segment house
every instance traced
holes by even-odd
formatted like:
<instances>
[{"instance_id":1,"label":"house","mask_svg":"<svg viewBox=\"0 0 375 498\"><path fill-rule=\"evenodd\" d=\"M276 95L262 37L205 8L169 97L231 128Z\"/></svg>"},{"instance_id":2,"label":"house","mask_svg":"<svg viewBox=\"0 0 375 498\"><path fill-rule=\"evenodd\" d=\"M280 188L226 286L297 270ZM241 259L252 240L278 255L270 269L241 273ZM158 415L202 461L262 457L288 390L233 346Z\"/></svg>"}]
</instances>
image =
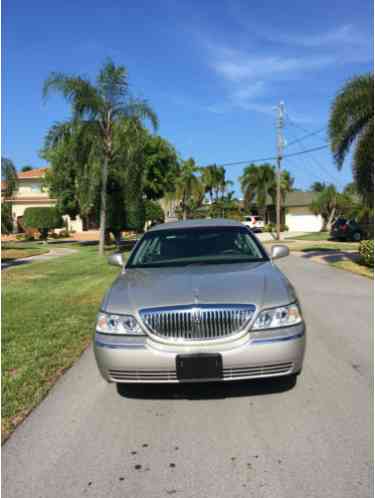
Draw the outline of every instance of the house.
<instances>
[{"instance_id":1,"label":"house","mask_svg":"<svg viewBox=\"0 0 375 498\"><path fill-rule=\"evenodd\" d=\"M52 207L56 205L56 200L50 197L47 189L44 185L44 177L48 169L46 166L42 168L37 168L27 171L18 173L18 188L10 202L12 203L12 211L15 229L18 232L23 230L22 220L25 209L31 207ZM76 220L71 220L67 214L62 217L68 222L68 230L82 231L82 222L78 216ZM3 201L3 194L6 184L3 180L1 186Z\"/></svg>"},{"instance_id":2,"label":"house","mask_svg":"<svg viewBox=\"0 0 375 498\"><path fill-rule=\"evenodd\" d=\"M321 230L323 222L321 215L316 215L311 211L310 206L317 193L309 191L293 191L286 194L285 202L282 202L281 213L281 224L287 225L290 231L303 232L317 232ZM268 196L265 218L266 223L276 223L276 209L272 199ZM260 214L255 203L247 214ZM240 202L243 208L243 201Z\"/></svg>"},{"instance_id":3,"label":"house","mask_svg":"<svg viewBox=\"0 0 375 498\"><path fill-rule=\"evenodd\" d=\"M314 198L318 194L309 191L305 192L301 191L296 191L294 192L289 192L286 198L284 207L285 213L285 223L288 227L290 231L296 231L317 232L321 230L323 222L322 215L316 215L311 211L310 206Z\"/></svg>"},{"instance_id":4,"label":"house","mask_svg":"<svg viewBox=\"0 0 375 498\"><path fill-rule=\"evenodd\" d=\"M281 225L287 225L290 231L297 232L317 232L321 230L323 222L321 215L316 215L311 211L310 206L317 193L309 191L294 191L287 193L285 202L282 202L281 215ZM163 198L160 202L166 216L166 221L174 221L176 219L176 210L179 204L176 200L172 201ZM272 199L268 197L265 215L265 223L276 223L276 209ZM245 210L243 198L239 202L239 207L243 216L252 214L257 215L263 215L259 210L255 201L249 210ZM208 211L209 203L206 203L199 209L208 216Z\"/></svg>"}]
</instances>

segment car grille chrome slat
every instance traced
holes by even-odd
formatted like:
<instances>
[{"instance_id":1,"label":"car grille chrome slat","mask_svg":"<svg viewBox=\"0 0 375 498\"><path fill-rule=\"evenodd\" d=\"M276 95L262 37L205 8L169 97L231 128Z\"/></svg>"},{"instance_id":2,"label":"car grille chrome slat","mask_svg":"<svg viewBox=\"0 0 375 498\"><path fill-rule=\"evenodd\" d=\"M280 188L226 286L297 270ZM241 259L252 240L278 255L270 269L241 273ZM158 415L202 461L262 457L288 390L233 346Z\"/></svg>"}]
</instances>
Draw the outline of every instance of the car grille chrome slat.
<instances>
[{"instance_id":1,"label":"car grille chrome slat","mask_svg":"<svg viewBox=\"0 0 375 498\"><path fill-rule=\"evenodd\" d=\"M160 308L152 308L140 310L140 315L143 322L151 334L173 341L180 340L185 341L214 340L227 337L240 332L248 325L254 315L255 309L255 305L240 304L228 305L195 305Z\"/></svg>"},{"instance_id":2,"label":"car grille chrome slat","mask_svg":"<svg viewBox=\"0 0 375 498\"><path fill-rule=\"evenodd\" d=\"M282 363L252 366L247 366L227 368L223 368L223 379L228 380L245 379L261 377L270 377L289 374L292 370L294 366L293 362L286 362ZM168 381L177 382L177 377L176 370L153 370L149 369L127 370L110 369L108 373L112 380L119 382L135 381L154 382L166 382Z\"/></svg>"}]
</instances>

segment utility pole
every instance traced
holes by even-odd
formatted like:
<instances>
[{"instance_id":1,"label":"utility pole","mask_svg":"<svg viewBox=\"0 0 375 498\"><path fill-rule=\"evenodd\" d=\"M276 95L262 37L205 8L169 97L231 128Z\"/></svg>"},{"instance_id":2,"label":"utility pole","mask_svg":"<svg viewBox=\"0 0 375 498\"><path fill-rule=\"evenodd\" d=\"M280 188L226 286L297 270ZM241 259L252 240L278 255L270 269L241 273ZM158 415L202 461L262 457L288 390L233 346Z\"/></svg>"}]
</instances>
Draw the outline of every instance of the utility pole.
<instances>
[{"instance_id":1,"label":"utility pole","mask_svg":"<svg viewBox=\"0 0 375 498\"><path fill-rule=\"evenodd\" d=\"M283 156L284 139L283 135L284 119L284 102L280 101L279 105L277 107L277 120L276 124L277 132L277 186L276 209L276 236L277 240L280 240L280 228L281 206L281 163Z\"/></svg>"}]
</instances>

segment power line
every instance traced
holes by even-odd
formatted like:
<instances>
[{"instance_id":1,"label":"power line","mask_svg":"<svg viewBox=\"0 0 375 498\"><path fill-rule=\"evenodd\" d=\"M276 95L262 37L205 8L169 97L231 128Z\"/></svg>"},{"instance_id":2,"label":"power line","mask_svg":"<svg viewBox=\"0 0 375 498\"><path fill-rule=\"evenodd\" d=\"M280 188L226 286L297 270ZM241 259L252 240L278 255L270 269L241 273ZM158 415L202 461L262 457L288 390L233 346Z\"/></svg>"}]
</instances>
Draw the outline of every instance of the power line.
<instances>
[{"instance_id":1,"label":"power line","mask_svg":"<svg viewBox=\"0 0 375 498\"><path fill-rule=\"evenodd\" d=\"M310 137L317 135L326 129L325 127L322 128L314 132L311 132L306 135L303 136L294 140L286 145L285 144L285 148L289 147ZM327 142L327 140L323 140L326 142Z\"/></svg>"},{"instance_id":2,"label":"power line","mask_svg":"<svg viewBox=\"0 0 375 498\"><path fill-rule=\"evenodd\" d=\"M340 186L342 183L342 179L337 176L335 176L321 163L313 156L311 156L307 159L313 163L319 168L324 171L326 175L330 177L334 182L339 184ZM298 143L299 146L302 150L302 146L301 143L303 139L303 137L299 139L294 140L294 142Z\"/></svg>"},{"instance_id":3,"label":"power line","mask_svg":"<svg viewBox=\"0 0 375 498\"><path fill-rule=\"evenodd\" d=\"M315 168L301 168L301 165L296 158L290 158L287 163L288 167L292 167L293 165L292 173L294 173L293 171L294 167L295 167L297 171L307 179L308 179L311 184L315 180L321 182L325 182L326 178L323 171Z\"/></svg>"},{"instance_id":4,"label":"power line","mask_svg":"<svg viewBox=\"0 0 375 498\"><path fill-rule=\"evenodd\" d=\"M309 136L317 135L324 130L325 130L325 127L315 132L312 132L304 127L293 121L287 113L286 112L286 117L289 123L290 124L295 127L300 129L309 135L306 136L301 138L302 139L298 139L294 142L296 142L299 140L301 140L308 137ZM327 140L320 137L323 142L327 143Z\"/></svg>"},{"instance_id":5,"label":"power line","mask_svg":"<svg viewBox=\"0 0 375 498\"><path fill-rule=\"evenodd\" d=\"M217 166L225 167L237 165L253 163L266 161L277 160L277 156L272 156L268 157L254 159L240 161L227 163L217 164ZM328 145L322 145L324 146L320 146L309 149L303 150L299 152L292 153L284 155L283 158L297 156L324 149L328 147Z\"/></svg>"}]
</instances>

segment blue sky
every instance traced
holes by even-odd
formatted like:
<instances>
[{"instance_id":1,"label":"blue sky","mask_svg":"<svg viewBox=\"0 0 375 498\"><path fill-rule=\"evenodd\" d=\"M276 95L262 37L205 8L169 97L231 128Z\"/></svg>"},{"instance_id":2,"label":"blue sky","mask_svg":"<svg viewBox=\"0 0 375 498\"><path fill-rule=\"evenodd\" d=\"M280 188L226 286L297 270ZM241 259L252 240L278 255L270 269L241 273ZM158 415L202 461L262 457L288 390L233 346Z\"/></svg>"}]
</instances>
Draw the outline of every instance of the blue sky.
<instances>
[{"instance_id":1,"label":"blue sky","mask_svg":"<svg viewBox=\"0 0 375 498\"><path fill-rule=\"evenodd\" d=\"M159 133L174 145L182 158L192 157L201 165L239 161L275 155L275 105L283 99L287 113L285 132L287 143L326 126L330 104L338 89L353 75L373 70L372 1L318 0L314 2L289 1L184 1L173 0L153 1L87 0L56 2L40 0L4 0L2 14L3 31L2 102L2 155L11 158L18 168L28 163L36 167L44 165L38 154L48 128L56 121L65 119L69 114L69 107L59 96L53 97L44 103L41 96L43 82L52 70L94 77L107 56L128 68L131 88L134 95L148 99L159 116L160 122ZM328 149L311 154L283 160L283 166L293 174L297 188L308 188L314 180L334 182L340 187L351 180L350 160L337 172ZM290 153L325 144L325 131L285 149ZM227 167L227 176L235 182L244 169L242 165Z\"/></svg>"}]
</instances>

